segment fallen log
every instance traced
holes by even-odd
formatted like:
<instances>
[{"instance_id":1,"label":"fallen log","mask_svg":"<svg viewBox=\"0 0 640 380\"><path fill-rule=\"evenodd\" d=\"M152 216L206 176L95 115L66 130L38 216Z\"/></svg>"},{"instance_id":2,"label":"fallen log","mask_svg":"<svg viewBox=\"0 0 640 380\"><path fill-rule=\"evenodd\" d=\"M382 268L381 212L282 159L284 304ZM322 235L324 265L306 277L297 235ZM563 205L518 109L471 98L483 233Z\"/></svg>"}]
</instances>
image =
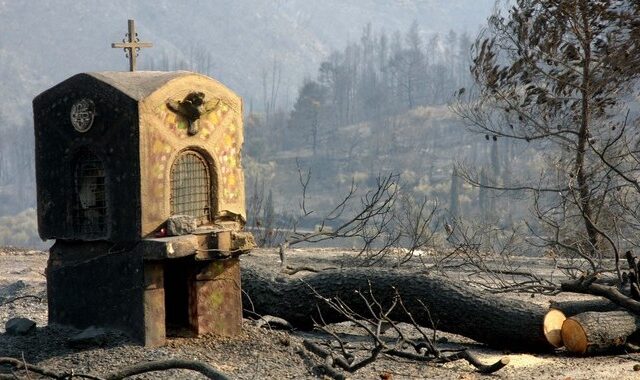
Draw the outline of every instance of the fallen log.
<instances>
[{"instance_id":1,"label":"fallen log","mask_svg":"<svg viewBox=\"0 0 640 380\"><path fill-rule=\"evenodd\" d=\"M546 314L543 321L544 333L549 343L555 347L559 348L563 346L561 331L564 321L569 317L589 311L598 312L604 312L620 310L620 306L604 298L598 299L574 301L550 301L550 309Z\"/></svg>"},{"instance_id":2,"label":"fallen log","mask_svg":"<svg viewBox=\"0 0 640 380\"><path fill-rule=\"evenodd\" d=\"M605 298L573 301L550 301L549 305L550 309L555 309L561 311L565 316L569 317L586 312L604 312L620 310L622 309L620 306Z\"/></svg>"},{"instance_id":3,"label":"fallen log","mask_svg":"<svg viewBox=\"0 0 640 380\"><path fill-rule=\"evenodd\" d=\"M563 341L566 348L571 352L579 354L595 354L607 352L624 347L628 339L633 336L640 327L640 316L635 315L626 311L610 311L608 312L587 312L576 315L569 318L564 321L561 332Z\"/></svg>"},{"instance_id":4,"label":"fallen log","mask_svg":"<svg viewBox=\"0 0 640 380\"><path fill-rule=\"evenodd\" d=\"M277 279L265 272L246 263L242 270L243 292L251 299L244 304L253 306L252 312L271 315L285 319L298 328L309 329L313 327L313 318L319 319L318 311L322 312L322 319L327 323L341 322L346 320L344 316L326 306L313 292L326 298L341 298L355 313L370 317L370 311L357 292L373 295L381 305L390 305L397 291L414 320L420 325L465 336L494 347L520 351L545 351L551 348L543 332L543 319L547 311L544 307L494 294L453 281L445 277L373 268L364 269L356 268L323 271L295 279L285 277ZM410 323L410 316L398 310L389 316L393 321Z\"/></svg>"}]
</instances>

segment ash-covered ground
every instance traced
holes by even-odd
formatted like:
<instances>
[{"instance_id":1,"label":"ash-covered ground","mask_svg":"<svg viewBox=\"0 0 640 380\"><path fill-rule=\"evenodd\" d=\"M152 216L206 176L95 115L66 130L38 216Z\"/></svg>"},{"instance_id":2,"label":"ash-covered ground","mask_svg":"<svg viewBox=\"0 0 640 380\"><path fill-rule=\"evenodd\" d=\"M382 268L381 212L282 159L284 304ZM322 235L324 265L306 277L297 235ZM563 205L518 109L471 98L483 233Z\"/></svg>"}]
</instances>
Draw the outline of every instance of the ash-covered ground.
<instances>
[{"instance_id":1,"label":"ash-covered ground","mask_svg":"<svg viewBox=\"0 0 640 380\"><path fill-rule=\"evenodd\" d=\"M46 283L44 273L48 256L45 252L0 247L0 356L11 356L56 371L88 374L99 376L126 366L146 361L176 358L203 361L237 379L310 379L323 378L323 372L318 366L322 361L303 348L302 341L308 339L319 342L329 337L321 332L279 331L257 326L255 322L245 318L242 335L234 338L207 336L196 338L170 338L167 346L159 348L144 348L132 342L125 336L115 331L109 332L101 346L86 348L72 348L67 340L79 332L69 328L47 325ZM561 350L542 355L516 354L491 349L460 336L438 332L444 348L466 347L484 361L492 362L509 355L510 364L490 377L503 379L639 379L640 373L632 369L640 360L640 354L581 358L571 356ZM353 379L379 379L385 377L395 379L474 379L483 377L464 361L437 365L381 356L376 362L348 376ZM337 265L355 253L336 249L292 249L289 256L289 264L293 266L325 266ZM266 270L278 271L278 256L275 250L260 249L242 258L242 266L258 266ZM363 348L367 338L349 322L331 326L353 349L356 354L364 356ZM5 323L12 317L25 317L37 322L35 331L25 336L10 336L4 332ZM184 370L173 370L139 375L136 379L196 379L204 377L195 372ZM512 295L532 302L547 303L550 297L522 295ZM540 270L544 269L540 260L531 260L537 262ZM388 339L393 339L393 332L389 332ZM401 326L409 332L411 326ZM36 379L35 374L31 373L29 378ZM294 276L305 276L303 272Z\"/></svg>"}]
</instances>

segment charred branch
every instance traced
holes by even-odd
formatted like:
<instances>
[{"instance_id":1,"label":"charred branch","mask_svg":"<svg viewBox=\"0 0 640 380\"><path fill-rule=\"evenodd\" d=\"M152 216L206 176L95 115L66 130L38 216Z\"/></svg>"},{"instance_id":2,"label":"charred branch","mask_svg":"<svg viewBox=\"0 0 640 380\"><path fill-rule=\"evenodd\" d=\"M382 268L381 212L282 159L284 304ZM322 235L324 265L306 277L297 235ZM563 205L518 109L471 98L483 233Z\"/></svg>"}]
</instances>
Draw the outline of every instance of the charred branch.
<instances>
[{"instance_id":1,"label":"charred branch","mask_svg":"<svg viewBox=\"0 0 640 380\"><path fill-rule=\"evenodd\" d=\"M105 375L97 376L86 374L75 373L74 371L64 373L52 371L42 367L29 364L21 360L5 357L0 358L0 365L7 365L13 367L15 371L19 371L25 371L25 378L29 379L29 371L45 377L60 380L65 380L75 378L82 378L96 380L118 380L137 375L151 372L162 371L173 369L186 369L198 372L210 379L219 380L227 380L231 378L207 364L202 362L187 360L176 359L155 361L133 365ZM10 374L4 374L0 373L0 379L20 379L16 372Z\"/></svg>"}]
</instances>

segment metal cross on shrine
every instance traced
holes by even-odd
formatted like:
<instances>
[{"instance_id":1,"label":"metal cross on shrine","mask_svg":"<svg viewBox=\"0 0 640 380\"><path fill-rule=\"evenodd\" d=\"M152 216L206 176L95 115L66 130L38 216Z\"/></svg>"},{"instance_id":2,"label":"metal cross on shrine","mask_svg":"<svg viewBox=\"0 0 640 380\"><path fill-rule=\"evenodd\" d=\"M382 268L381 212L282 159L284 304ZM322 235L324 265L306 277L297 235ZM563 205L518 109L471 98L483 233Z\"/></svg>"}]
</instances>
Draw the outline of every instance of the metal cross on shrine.
<instances>
[{"instance_id":1,"label":"metal cross on shrine","mask_svg":"<svg viewBox=\"0 0 640 380\"><path fill-rule=\"evenodd\" d=\"M128 33L126 34L126 38L122 40L122 43L112 43L112 48L122 48L126 53L127 58L129 58L130 68L131 73L136 70L136 59L138 52L141 48L148 48L152 47L152 43L144 42L140 42L135 27L134 20L128 20Z\"/></svg>"}]
</instances>

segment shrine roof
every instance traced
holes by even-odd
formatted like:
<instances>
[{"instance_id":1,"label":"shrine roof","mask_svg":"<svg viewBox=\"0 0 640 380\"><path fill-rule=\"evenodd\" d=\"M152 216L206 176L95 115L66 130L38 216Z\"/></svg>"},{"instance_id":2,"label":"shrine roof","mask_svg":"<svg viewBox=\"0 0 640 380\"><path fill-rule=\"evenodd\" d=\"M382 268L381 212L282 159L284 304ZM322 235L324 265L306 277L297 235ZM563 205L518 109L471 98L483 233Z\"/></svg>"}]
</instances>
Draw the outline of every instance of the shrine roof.
<instances>
[{"instance_id":1,"label":"shrine roof","mask_svg":"<svg viewBox=\"0 0 640 380\"><path fill-rule=\"evenodd\" d=\"M111 72L90 72L86 74L119 90L133 99L138 100L144 99L152 93L160 88L170 81L174 79L186 76L199 75L192 72L186 71L147 71L119 72L113 71Z\"/></svg>"},{"instance_id":2,"label":"shrine roof","mask_svg":"<svg viewBox=\"0 0 640 380\"><path fill-rule=\"evenodd\" d=\"M61 82L37 95L33 100L34 108L49 107L50 104L55 103L60 96L64 96L77 86L81 87L92 82L98 82L112 88L135 101L140 102L150 97L158 91L175 84L184 83L190 88L198 88L204 86L215 89L219 97L227 99L230 106L237 110L241 109L241 100L235 93L213 78L198 73L187 71L138 71L132 72L104 71L102 72L87 72L77 74Z\"/></svg>"}]
</instances>

